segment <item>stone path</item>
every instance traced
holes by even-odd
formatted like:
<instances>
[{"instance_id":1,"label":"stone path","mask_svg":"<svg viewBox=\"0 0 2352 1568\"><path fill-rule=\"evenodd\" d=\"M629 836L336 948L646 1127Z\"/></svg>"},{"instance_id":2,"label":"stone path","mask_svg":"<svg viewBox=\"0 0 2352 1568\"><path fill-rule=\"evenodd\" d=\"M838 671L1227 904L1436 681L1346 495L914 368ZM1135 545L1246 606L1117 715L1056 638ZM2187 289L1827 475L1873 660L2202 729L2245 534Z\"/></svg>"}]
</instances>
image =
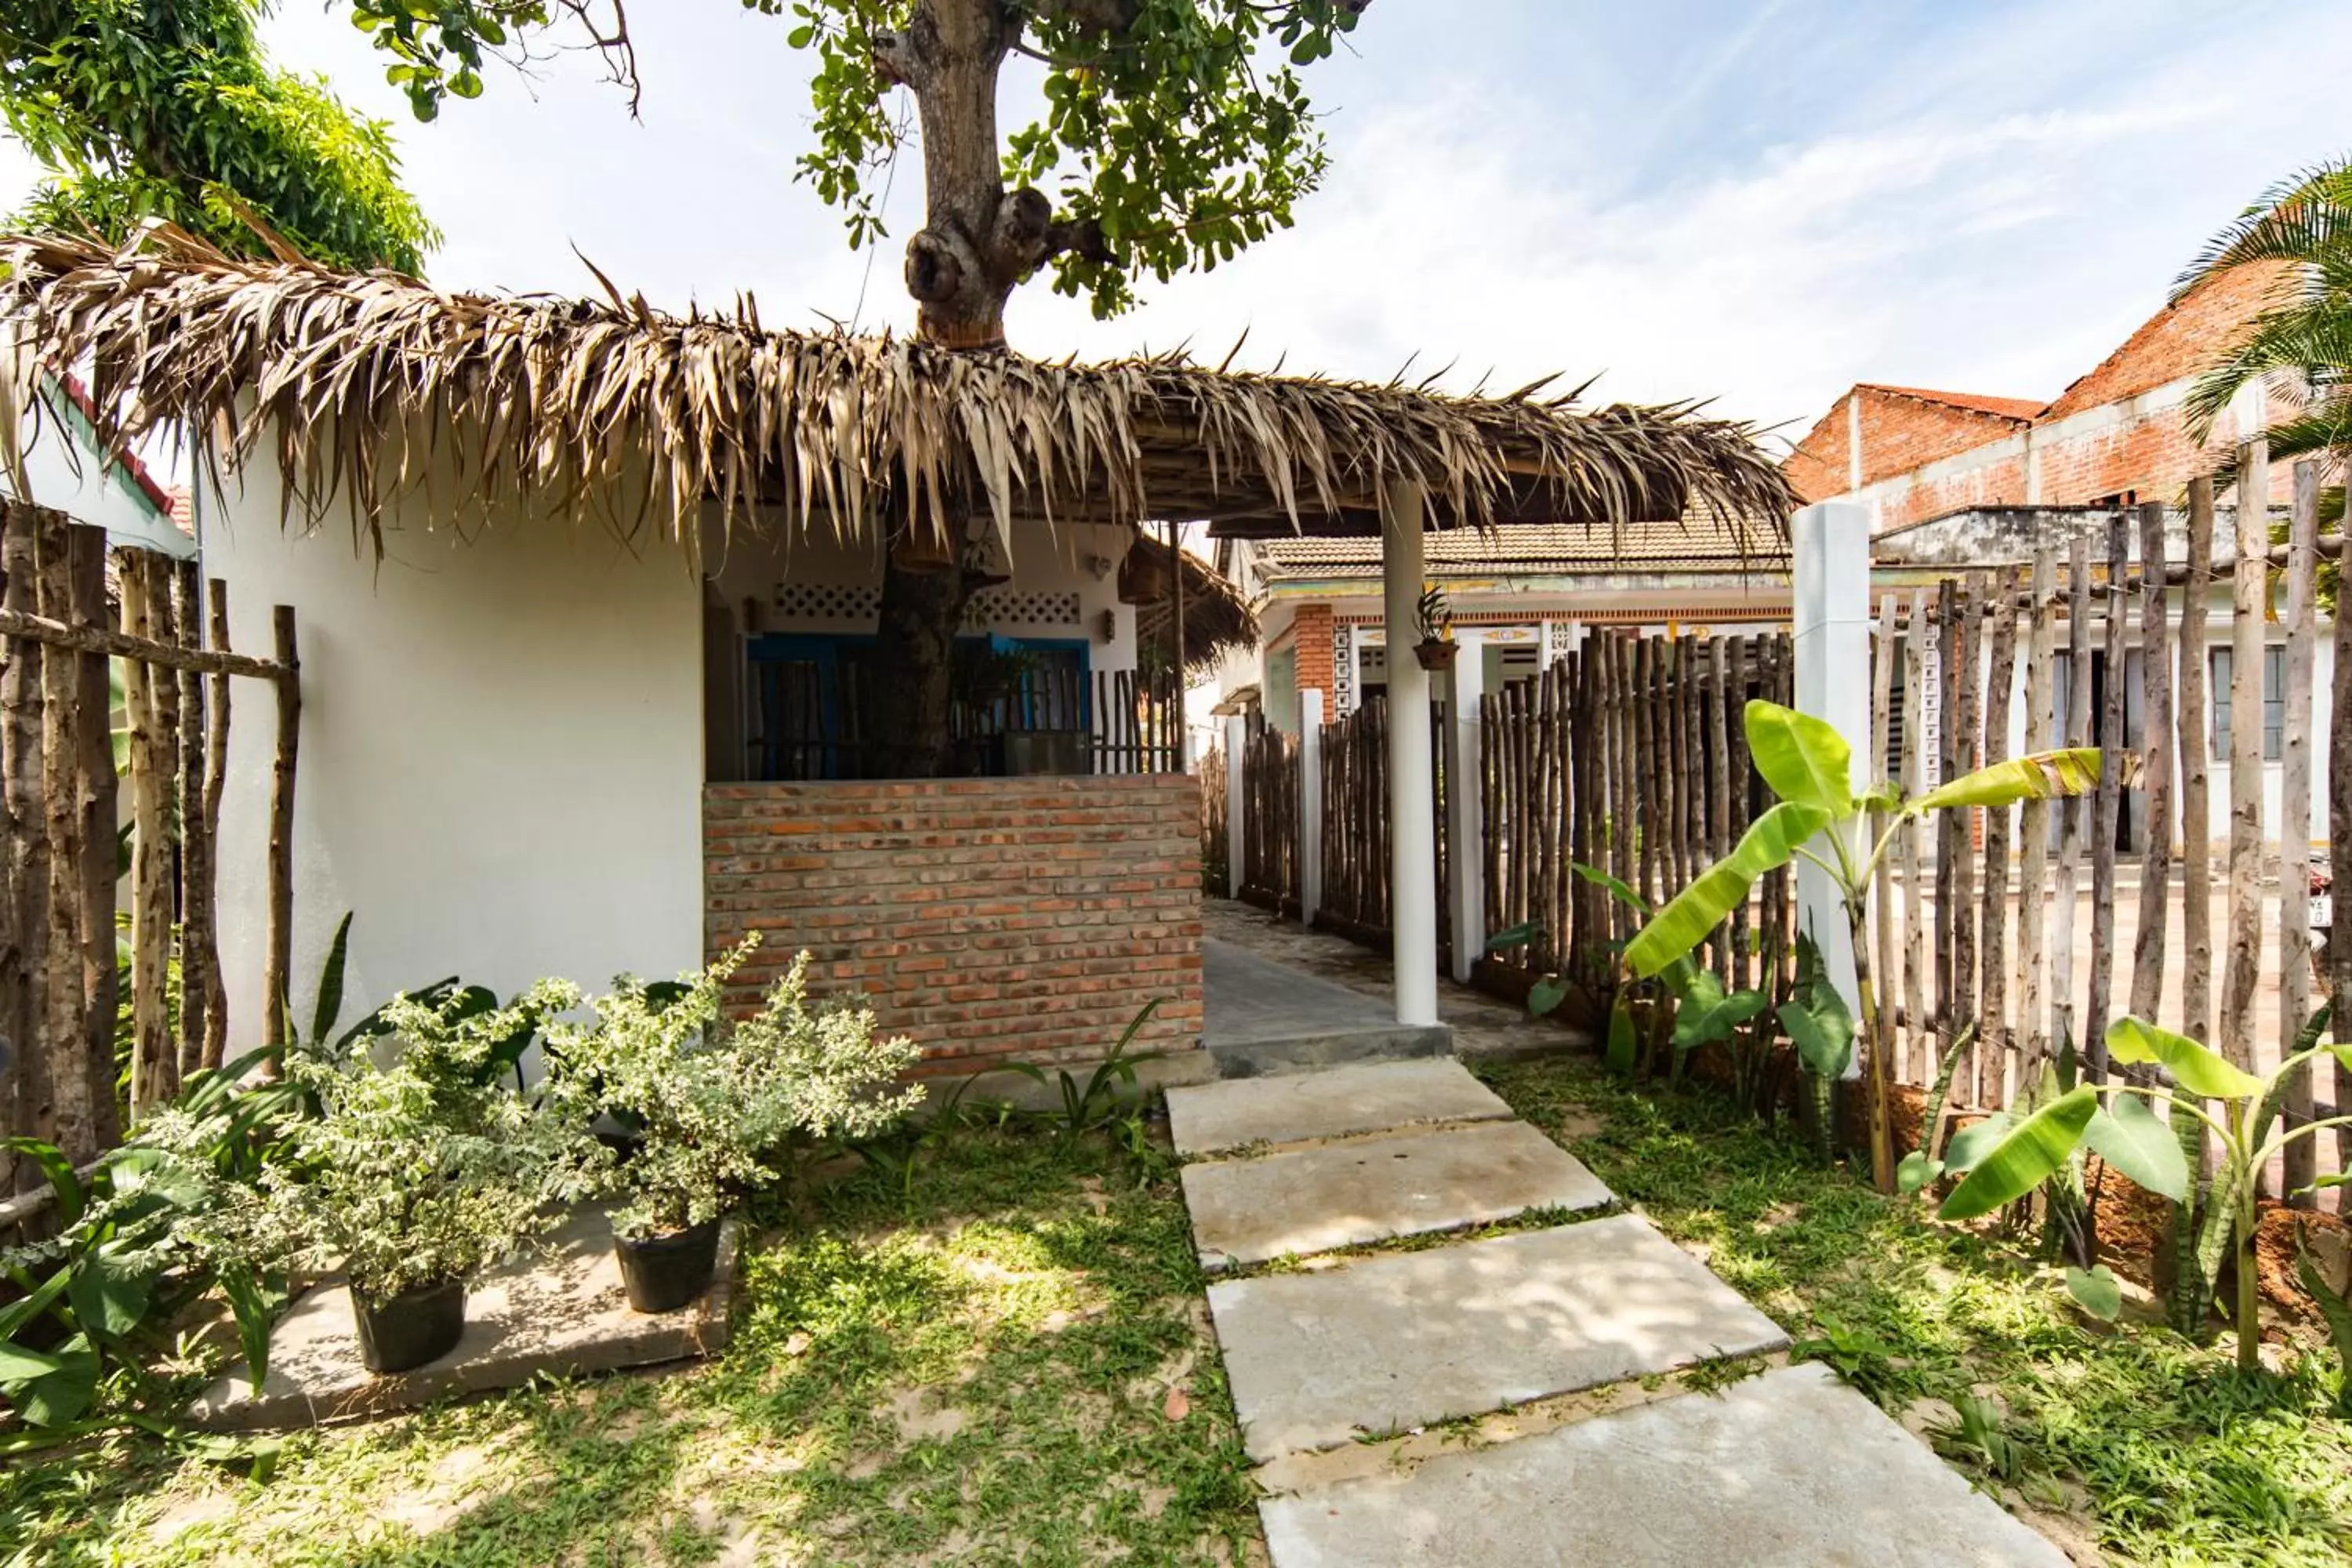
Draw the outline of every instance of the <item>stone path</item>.
<instances>
[{"instance_id":1,"label":"stone path","mask_svg":"<svg viewBox=\"0 0 2352 1568\"><path fill-rule=\"evenodd\" d=\"M1210 1286L1211 1307L1247 1451L1266 1490L1260 1506L1274 1568L1527 1564L1869 1564L1873 1568L2063 1567L2065 1556L1969 1485L1874 1405L1818 1366L1771 1365L1713 1395L1647 1384L1704 1362L1784 1352L1786 1334L1640 1216L1624 1212L1582 1163L1522 1122L1454 1060L1417 1058L1170 1089L1167 1100L1198 1247L1211 1269L1242 1274ZM1507 1440L1428 1447L1427 1428L1557 1401L1557 1417ZM1516 1219L1526 1229L1383 1251L1339 1251Z\"/></svg>"}]
</instances>

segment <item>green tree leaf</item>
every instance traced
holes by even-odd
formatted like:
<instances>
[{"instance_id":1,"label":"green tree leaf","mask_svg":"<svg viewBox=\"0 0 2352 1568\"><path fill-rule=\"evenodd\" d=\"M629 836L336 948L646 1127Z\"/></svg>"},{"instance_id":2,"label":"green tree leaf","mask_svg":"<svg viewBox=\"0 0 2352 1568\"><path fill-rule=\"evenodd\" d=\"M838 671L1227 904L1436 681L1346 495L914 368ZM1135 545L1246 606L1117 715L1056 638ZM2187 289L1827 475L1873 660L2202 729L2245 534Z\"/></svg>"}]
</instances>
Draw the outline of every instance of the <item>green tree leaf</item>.
<instances>
[{"instance_id":1,"label":"green tree leaf","mask_svg":"<svg viewBox=\"0 0 2352 1568\"><path fill-rule=\"evenodd\" d=\"M2087 1270L2071 1265L2065 1269L2064 1277L2067 1291L2084 1310L2101 1321L2112 1321L2119 1315L2122 1304L2121 1283L2106 1265L2102 1264Z\"/></svg>"},{"instance_id":2,"label":"green tree leaf","mask_svg":"<svg viewBox=\"0 0 2352 1568\"><path fill-rule=\"evenodd\" d=\"M1546 975L1530 985L1527 1002L1528 1012L1533 1016L1545 1016L1557 1010L1570 994L1570 987L1556 975Z\"/></svg>"},{"instance_id":3,"label":"green tree leaf","mask_svg":"<svg viewBox=\"0 0 2352 1568\"><path fill-rule=\"evenodd\" d=\"M1623 961L1638 977L1652 978L1687 953L1745 900L1755 881L1764 874L1789 863L1798 847L1817 835L1831 822L1830 813L1819 807L1782 800L1758 816L1731 853L1670 900L1627 944Z\"/></svg>"},{"instance_id":4,"label":"green tree leaf","mask_svg":"<svg viewBox=\"0 0 2352 1568\"><path fill-rule=\"evenodd\" d=\"M2160 1064L2182 1089L2200 1099L2249 1100L2262 1093L2264 1082L2230 1063L2217 1052L2188 1037L2126 1015L2110 1026L2106 1037L2111 1061L2119 1065Z\"/></svg>"},{"instance_id":5,"label":"green tree leaf","mask_svg":"<svg viewBox=\"0 0 2352 1568\"><path fill-rule=\"evenodd\" d=\"M1847 816L1855 809L1851 780L1852 752L1847 742L1828 721L1767 700L1758 699L1748 703L1743 721L1753 764L1781 801L1818 807L1832 819Z\"/></svg>"},{"instance_id":6,"label":"green tree leaf","mask_svg":"<svg viewBox=\"0 0 2352 1568\"><path fill-rule=\"evenodd\" d=\"M2137 1094L2119 1094L2093 1116L2084 1131L2084 1142L2112 1167L2141 1187L2177 1202L2184 1201L2189 1190L2189 1173L2179 1142L2171 1127L2157 1115L2146 1099Z\"/></svg>"},{"instance_id":7,"label":"green tree leaf","mask_svg":"<svg viewBox=\"0 0 2352 1568\"><path fill-rule=\"evenodd\" d=\"M1808 1004L1793 1000L1781 1004L1776 1014L1805 1067L1816 1075L1832 1080L1843 1077L1853 1060L1854 1026L1850 1014L1833 989L1823 988L1826 999Z\"/></svg>"}]
</instances>

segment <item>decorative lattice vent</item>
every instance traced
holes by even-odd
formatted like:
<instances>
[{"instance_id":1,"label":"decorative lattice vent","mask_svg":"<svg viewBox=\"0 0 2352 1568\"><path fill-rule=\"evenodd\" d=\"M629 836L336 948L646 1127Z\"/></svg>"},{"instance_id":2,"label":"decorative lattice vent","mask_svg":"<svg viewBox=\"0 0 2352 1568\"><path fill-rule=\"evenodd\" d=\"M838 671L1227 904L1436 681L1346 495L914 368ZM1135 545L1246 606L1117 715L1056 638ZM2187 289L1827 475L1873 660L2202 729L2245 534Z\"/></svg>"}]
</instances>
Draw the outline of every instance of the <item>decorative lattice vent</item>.
<instances>
[{"instance_id":1,"label":"decorative lattice vent","mask_svg":"<svg viewBox=\"0 0 2352 1568\"><path fill-rule=\"evenodd\" d=\"M975 596L966 613L965 628L970 630L1014 626L1078 626L1081 618L1080 597L1076 592L1050 593L993 589Z\"/></svg>"},{"instance_id":2,"label":"decorative lattice vent","mask_svg":"<svg viewBox=\"0 0 2352 1568\"><path fill-rule=\"evenodd\" d=\"M849 621L869 626L878 615L880 593L878 586L868 584L836 584L790 581L778 586L773 605L782 621Z\"/></svg>"},{"instance_id":3,"label":"decorative lattice vent","mask_svg":"<svg viewBox=\"0 0 2352 1568\"><path fill-rule=\"evenodd\" d=\"M861 629L871 629L879 614L879 585L792 582L779 585L773 597L779 620L786 625L817 623L832 627L845 622ZM967 633L1010 626L1077 627L1081 620L1081 600L1076 592L1022 592L999 588L978 594L968 606L963 625Z\"/></svg>"}]
</instances>

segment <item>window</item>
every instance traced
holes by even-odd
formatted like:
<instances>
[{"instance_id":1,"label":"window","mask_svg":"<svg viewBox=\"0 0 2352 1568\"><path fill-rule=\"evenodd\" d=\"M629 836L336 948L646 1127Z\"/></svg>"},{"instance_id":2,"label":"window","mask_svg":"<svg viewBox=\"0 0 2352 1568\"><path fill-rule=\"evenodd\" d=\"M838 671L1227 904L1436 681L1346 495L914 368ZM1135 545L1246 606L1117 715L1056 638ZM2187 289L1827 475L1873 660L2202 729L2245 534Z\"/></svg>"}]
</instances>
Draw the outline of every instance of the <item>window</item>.
<instances>
[{"instance_id":1,"label":"window","mask_svg":"<svg viewBox=\"0 0 2352 1568\"><path fill-rule=\"evenodd\" d=\"M2282 760L2285 715L2284 685L2284 647L2272 645L2263 649L2263 754L2266 763ZM2212 709L2212 753L2214 760L2226 763L2230 759L2231 742L2231 685L2233 665L2231 648L2225 647L2210 649L2210 689L2209 700Z\"/></svg>"}]
</instances>

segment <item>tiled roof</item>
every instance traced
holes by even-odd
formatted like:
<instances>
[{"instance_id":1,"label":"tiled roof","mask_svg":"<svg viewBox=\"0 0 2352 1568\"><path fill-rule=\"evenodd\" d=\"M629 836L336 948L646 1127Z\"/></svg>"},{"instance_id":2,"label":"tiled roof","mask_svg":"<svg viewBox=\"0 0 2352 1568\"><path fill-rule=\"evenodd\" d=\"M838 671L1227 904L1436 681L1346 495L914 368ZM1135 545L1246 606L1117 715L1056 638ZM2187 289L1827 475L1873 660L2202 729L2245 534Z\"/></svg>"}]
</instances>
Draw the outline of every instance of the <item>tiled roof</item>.
<instances>
[{"instance_id":1,"label":"tiled roof","mask_svg":"<svg viewBox=\"0 0 2352 1568\"><path fill-rule=\"evenodd\" d=\"M1856 384L1860 389L1875 391L1941 405L1963 410L2023 422L2032 420L2041 415L2047 405L2039 400L2014 398L1885 384Z\"/></svg>"},{"instance_id":2,"label":"tiled roof","mask_svg":"<svg viewBox=\"0 0 2352 1568\"><path fill-rule=\"evenodd\" d=\"M1424 542L1426 566L1433 578L1509 574L1585 575L1638 572L1737 572L1743 563L1757 569L1784 569L1789 552L1785 538L1748 525L1705 518L1627 524L1618 531L1572 524L1508 526L1486 531L1451 530L1430 532ZM1381 541L1375 538L1271 538L1258 542L1260 572L1266 580L1378 577L1381 567Z\"/></svg>"}]
</instances>

